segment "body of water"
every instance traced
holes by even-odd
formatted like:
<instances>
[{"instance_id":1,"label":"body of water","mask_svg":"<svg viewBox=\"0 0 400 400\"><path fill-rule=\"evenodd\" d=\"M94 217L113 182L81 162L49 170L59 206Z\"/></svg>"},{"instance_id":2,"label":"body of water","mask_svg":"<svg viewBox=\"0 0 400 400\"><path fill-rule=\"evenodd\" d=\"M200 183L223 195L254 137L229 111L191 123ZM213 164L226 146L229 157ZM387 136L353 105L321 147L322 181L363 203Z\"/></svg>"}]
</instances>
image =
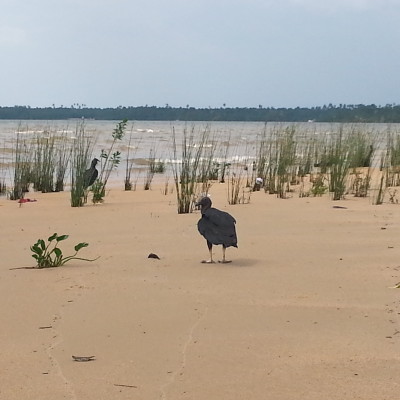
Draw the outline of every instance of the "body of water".
<instances>
[{"instance_id":1,"label":"body of water","mask_svg":"<svg viewBox=\"0 0 400 400\"><path fill-rule=\"evenodd\" d=\"M334 134L343 129L347 130L356 129L374 135L380 144L386 143L387 132L400 132L400 124L338 124L309 122L305 123L270 123L266 124L258 122L198 122L194 123L177 121L136 121L128 122L124 138L117 142L113 151L121 151L121 162L118 168L113 174L113 181L124 181L127 158L131 161L136 174L145 173L150 157L164 161L166 165L178 162L181 154L180 149L184 132L193 137L193 147L201 144L202 135L206 130L209 132L205 146L213 149L215 159L221 161L251 163L256 157L258 146L263 135L270 136L274 132L293 126L299 140L312 140ZM119 121L73 120L41 121L33 120L26 121L0 120L0 179L8 185L12 183L13 167L17 137L23 141L31 142L52 137L62 138L72 145L83 123L85 133L93 142L93 151L92 156L99 158L102 150L109 151L112 141L112 133ZM174 155L174 135L177 143L177 156Z\"/></svg>"}]
</instances>

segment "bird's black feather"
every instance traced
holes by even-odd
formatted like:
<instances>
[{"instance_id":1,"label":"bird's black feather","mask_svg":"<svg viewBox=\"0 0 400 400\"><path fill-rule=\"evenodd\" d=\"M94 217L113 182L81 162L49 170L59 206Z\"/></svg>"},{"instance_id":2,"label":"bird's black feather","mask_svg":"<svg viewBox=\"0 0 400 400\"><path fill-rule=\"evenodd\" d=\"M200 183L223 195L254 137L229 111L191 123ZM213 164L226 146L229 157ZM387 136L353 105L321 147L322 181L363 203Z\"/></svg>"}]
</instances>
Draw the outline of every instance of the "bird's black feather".
<instances>
[{"instance_id":1,"label":"bird's black feather","mask_svg":"<svg viewBox=\"0 0 400 400\"><path fill-rule=\"evenodd\" d=\"M96 164L100 161L96 158L94 158L91 163L91 167L84 172L84 187L85 189L93 184L96 180L98 176L98 171L96 168Z\"/></svg>"},{"instance_id":2,"label":"bird's black feather","mask_svg":"<svg viewBox=\"0 0 400 400\"><path fill-rule=\"evenodd\" d=\"M235 225L236 221L229 213L213 208L209 208L202 212L202 218L198 222L198 229L201 235L205 237L206 240L214 245L222 245L225 247L231 247L229 246L237 247L237 238Z\"/></svg>"}]
</instances>

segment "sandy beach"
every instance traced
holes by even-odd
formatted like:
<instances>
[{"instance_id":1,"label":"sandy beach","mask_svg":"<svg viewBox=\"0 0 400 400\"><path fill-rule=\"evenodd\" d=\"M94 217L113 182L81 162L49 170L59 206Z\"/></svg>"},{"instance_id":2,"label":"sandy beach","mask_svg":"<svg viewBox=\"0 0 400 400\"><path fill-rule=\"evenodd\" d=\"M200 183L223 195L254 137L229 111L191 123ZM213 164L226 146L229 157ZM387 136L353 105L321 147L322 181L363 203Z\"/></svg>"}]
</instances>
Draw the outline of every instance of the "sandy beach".
<instances>
[{"instance_id":1,"label":"sandy beach","mask_svg":"<svg viewBox=\"0 0 400 400\"><path fill-rule=\"evenodd\" d=\"M391 288L400 280L400 208L395 204L372 205L369 198L354 198L333 202L329 197L280 199L262 192L253 192L250 204L228 206L225 184L214 184L210 192L215 207L230 213L236 218L239 249L229 248L226 253L232 264L200 264L208 255L206 243L197 230L198 213L177 215L175 193L163 194L161 188L128 192L113 187L102 205L70 208L69 193L28 193L38 201L19 206L16 202L0 198L1 231L0 306L0 400L36 399L47 400L69 399L88 400L110 399L283 400L394 400L399 398L400 290ZM60 246L65 254L72 254L75 243L88 242L90 246L80 251L79 256L99 259L93 262L72 261L59 269L17 269L36 265L29 249L39 238L45 239L55 232L71 236ZM93 362L74 362L73 356L96 356ZM221 258L221 246L214 248L216 259ZM156 253L161 260L147 258L149 253Z\"/></svg>"}]
</instances>

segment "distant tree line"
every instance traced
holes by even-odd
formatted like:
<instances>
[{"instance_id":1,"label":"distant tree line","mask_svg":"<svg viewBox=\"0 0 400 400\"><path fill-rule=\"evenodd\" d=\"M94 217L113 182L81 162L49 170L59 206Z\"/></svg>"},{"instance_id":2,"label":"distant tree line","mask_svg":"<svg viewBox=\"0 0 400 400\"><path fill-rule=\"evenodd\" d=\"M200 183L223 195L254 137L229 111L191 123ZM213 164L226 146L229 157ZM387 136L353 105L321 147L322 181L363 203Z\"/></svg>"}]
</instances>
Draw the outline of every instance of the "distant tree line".
<instances>
[{"instance_id":1,"label":"distant tree line","mask_svg":"<svg viewBox=\"0 0 400 400\"><path fill-rule=\"evenodd\" d=\"M322 122L355 122L370 123L374 122L383 123L400 123L400 105L390 104L383 106L357 104L359 105L327 105L308 108L303 107L289 108L279 108L258 106L251 108L242 107L231 108L227 107L215 108L173 107L168 105L164 107L150 106L121 106L114 108L91 108L84 105L75 104L69 107L46 107L42 108L26 106L0 107L0 119L25 120L52 120L80 118L102 120L120 120L127 119L131 120L188 121L241 121L280 122L305 122L309 121Z\"/></svg>"}]
</instances>

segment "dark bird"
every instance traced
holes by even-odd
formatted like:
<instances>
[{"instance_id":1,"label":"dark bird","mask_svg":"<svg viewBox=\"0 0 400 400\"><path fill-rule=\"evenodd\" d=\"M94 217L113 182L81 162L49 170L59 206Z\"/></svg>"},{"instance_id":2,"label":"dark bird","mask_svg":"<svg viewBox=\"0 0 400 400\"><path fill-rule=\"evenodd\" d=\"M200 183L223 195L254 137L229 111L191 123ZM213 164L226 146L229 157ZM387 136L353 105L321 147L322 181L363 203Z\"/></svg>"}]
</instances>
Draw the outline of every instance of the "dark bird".
<instances>
[{"instance_id":1,"label":"dark bird","mask_svg":"<svg viewBox=\"0 0 400 400\"><path fill-rule=\"evenodd\" d=\"M94 183L98 176L98 171L96 168L96 166L99 161L97 158L94 158L91 162L91 167L84 172L84 187L85 189L90 186Z\"/></svg>"},{"instance_id":2,"label":"dark bird","mask_svg":"<svg viewBox=\"0 0 400 400\"><path fill-rule=\"evenodd\" d=\"M362 162L362 167L370 167L371 165L372 158L374 151L374 149L372 145L370 145L368 154L365 157Z\"/></svg>"},{"instance_id":3,"label":"dark bird","mask_svg":"<svg viewBox=\"0 0 400 400\"><path fill-rule=\"evenodd\" d=\"M228 263L232 261L226 260L225 256L226 248L232 246L237 248L237 239L235 226L236 220L228 213L212 207L212 203L210 197L204 197L195 205L200 207L202 216L198 223L198 229L200 233L206 240L210 255L210 259L206 261L201 261L204 263L214 263L212 255L212 245L222 245L223 254L222 263Z\"/></svg>"}]
</instances>

